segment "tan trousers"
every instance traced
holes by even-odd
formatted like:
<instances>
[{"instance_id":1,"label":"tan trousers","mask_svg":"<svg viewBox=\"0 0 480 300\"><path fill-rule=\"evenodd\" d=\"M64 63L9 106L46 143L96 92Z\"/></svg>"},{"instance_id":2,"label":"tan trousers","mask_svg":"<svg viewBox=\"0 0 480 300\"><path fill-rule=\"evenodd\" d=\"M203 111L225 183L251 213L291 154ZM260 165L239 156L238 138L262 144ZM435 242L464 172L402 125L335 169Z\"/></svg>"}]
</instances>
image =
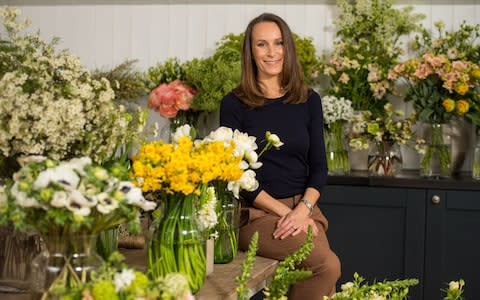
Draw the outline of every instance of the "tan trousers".
<instances>
[{"instance_id":1,"label":"tan trousers","mask_svg":"<svg viewBox=\"0 0 480 300\"><path fill-rule=\"evenodd\" d=\"M335 292L335 285L340 276L340 262L337 256L331 250L325 233L328 227L328 221L317 206L315 206L313 212L312 218L316 221L319 229L319 233L314 239L314 247L311 254L298 266L312 271L313 276L309 278L299 282L291 287L289 298L291 300L322 300L324 295L329 296ZM259 209L249 207L247 208L242 208L239 246L241 250L246 251L252 236L257 230L259 234L257 255L278 260L282 260L287 256L297 250L306 239L306 234L302 233L294 237L290 236L282 240L273 238L273 233L276 227L276 224L280 217ZM296 206L300 200L300 196L295 196L290 198L280 199L283 203L292 208Z\"/></svg>"}]
</instances>

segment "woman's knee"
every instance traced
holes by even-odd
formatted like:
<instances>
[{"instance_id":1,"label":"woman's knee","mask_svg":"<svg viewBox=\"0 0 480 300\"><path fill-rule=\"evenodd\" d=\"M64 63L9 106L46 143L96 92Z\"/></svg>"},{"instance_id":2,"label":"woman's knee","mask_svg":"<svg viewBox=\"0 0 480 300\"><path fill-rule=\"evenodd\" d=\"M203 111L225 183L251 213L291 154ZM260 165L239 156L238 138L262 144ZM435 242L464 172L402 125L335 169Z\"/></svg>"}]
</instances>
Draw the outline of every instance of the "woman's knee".
<instances>
[{"instance_id":1,"label":"woman's knee","mask_svg":"<svg viewBox=\"0 0 480 300\"><path fill-rule=\"evenodd\" d=\"M329 278L335 282L340 278L341 272L341 264L339 259L336 254L329 249L324 249L321 251L313 251L309 257L304 263L308 266L314 274Z\"/></svg>"}]
</instances>

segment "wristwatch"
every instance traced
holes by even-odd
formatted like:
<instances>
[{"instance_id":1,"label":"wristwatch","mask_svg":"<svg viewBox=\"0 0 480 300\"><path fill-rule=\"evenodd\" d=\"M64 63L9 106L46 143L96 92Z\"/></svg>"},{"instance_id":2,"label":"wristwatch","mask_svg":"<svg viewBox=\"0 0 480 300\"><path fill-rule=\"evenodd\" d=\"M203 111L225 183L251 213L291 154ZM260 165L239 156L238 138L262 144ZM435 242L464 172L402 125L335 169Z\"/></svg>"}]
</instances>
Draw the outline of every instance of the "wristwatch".
<instances>
[{"instance_id":1,"label":"wristwatch","mask_svg":"<svg viewBox=\"0 0 480 300\"><path fill-rule=\"evenodd\" d=\"M308 200L304 198L303 197L300 201L310 210L309 215L310 216L312 215L313 211L313 204Z\"/></svg>"}]
</instances>

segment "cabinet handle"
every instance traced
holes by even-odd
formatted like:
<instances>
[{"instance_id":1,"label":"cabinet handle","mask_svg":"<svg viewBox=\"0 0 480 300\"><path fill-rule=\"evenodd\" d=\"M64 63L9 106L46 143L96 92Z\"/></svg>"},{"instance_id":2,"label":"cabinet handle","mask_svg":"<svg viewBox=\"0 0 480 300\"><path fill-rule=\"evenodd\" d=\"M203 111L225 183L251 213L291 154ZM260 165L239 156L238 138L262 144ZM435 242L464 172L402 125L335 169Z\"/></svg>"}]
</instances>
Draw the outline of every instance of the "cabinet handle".
<instances>
[{"instance_id":1,"label":"cabinet handle","mask_svg":"<svg viewBox=\"0 0 480 300\"><path fill-rule=\"evenodd\" d=\"M433 204L434 203L435 204L439 204L441 199L440 196L436 195L434 195L431 200Z\"/></svg>"}]
</instances>

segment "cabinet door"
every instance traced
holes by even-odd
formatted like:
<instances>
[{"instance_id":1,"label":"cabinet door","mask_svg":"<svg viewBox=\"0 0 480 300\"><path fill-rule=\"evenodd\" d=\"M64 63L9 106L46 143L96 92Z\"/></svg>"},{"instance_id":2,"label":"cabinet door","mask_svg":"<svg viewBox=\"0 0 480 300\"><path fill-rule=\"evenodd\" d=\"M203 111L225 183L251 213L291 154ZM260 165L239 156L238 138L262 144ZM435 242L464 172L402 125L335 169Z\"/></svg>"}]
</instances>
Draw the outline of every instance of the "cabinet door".
<instances>
[{"instance_id":1,"label":"cabinet door","mask_svg":"<svg viewBox=\"0 0 480 300\"><path fill-rule=\"evenodd\" d=\"M480 191L448 191L430 190L427 197L427 219L425 269L425 299L442 299L440 288L445 288L449 281L462 278L466 281L465 294L465 299L478 299L480 294Z\"/></svg>"},{"instance_id":2,"label":"cabinet door","mask_svg":"<svg viewBox=\"0 0 480 300\"><path fill-rule=\"evenodd\" d=\"M413 190L394 188L335 185L328 185L323 191L319 202L319 206L329 221L329 228L327 233L331 247L339 257L342 264L342 274L338 285L352 280L354 271L366 278L368 282L410 278L418 278L420 282L423 275L424 234L425 222L425 198L426 194L424 190ZM410 299L422 299L422 288L421 284L411 289Z\"/></svg>"}]
</instances>

